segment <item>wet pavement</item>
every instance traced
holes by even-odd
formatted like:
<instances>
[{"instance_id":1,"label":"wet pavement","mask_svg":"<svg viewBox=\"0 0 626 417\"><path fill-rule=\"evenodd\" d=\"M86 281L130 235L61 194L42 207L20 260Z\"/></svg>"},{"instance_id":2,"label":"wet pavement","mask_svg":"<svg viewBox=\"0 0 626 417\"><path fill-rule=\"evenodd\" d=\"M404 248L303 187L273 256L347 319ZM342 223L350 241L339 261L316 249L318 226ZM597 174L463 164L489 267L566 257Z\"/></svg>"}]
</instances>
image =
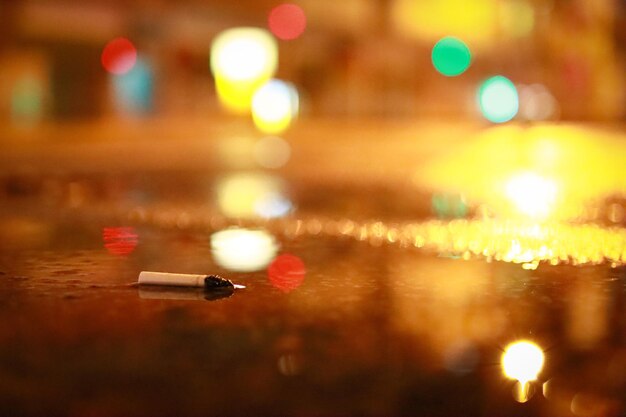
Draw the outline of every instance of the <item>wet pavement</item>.
<instances>
[{"instance_id":1,"label":"wet pavement","mask_svg":"<svg viewBox=\"0 0 626 417\"><path fill-rule=\"evenodd\" d=\"M301 168L287 169L279 186L288 199L271 200L269 221L248 216L247 209L260 207L235 194L241 219L234 220L223 213L234 208L220 200L218 181L226 175L222 169L192 167L153 171L142 166L134 170L13 170L2 178L3 203L0 212L0 415L142 416L271 415L298 416L622 416L626 411L626 272L618 246L615 261L580 262L579 249L608 243L608 234L589 234L596 242L575 242L563 249L572 255L554 263L523 258L524 238L515 243L516 255L506 260L458 242L472 235L458 234L449 242L419 228L436 219L446 231L452 222L481 218L481 208L471 200L463 208L452 190L437 200L437 193L422 185L407 192L405 182L345 178L332 182L328 173L318 177ZM221 275L247 288L218 296L199 289L161 288L135 285L141 270ZM507 346L522 339L535 343L546 357L542 368L521 397L515 379L505 376L501 361ZM615 216L616 207L577 224L597 224L598 230L622 233L623 220ZM499 234L480 237L488 242L511 237ZM224 230L238 233L225 240Z\"/></svg>"}]
</instances>

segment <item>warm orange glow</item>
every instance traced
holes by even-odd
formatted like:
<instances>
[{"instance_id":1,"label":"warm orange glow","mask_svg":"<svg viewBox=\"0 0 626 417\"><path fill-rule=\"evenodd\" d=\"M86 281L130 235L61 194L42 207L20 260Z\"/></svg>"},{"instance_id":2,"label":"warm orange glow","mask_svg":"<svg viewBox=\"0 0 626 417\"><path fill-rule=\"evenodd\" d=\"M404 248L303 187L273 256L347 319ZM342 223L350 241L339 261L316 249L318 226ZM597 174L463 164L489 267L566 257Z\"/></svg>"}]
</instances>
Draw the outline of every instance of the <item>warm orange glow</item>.
<instances>
[{"instance_id":1,"label":"warm orange glow","mask_svg":"<svg viewBox=\"0 0 626 417\"><path fill-rule=\"evenodd\" d=\"M426 166L421 165L413 180L418 187L451 193L462 193L470 205L477 206L483 204L497 217L509 218L521 214L531 217L556 220L594 220L585 218L584 214L589 207L610 196L626 193L626 143L620 135L608 132L592 131L568 125L539 125L529 128L513 125L495 127L478 133L472 138L459 144L452 152L447 152Z\"/></svg>"},{"instance_id":2,"label":"warm orange glow","mask_svg":"<svg viewBox=\"0 0 626 417\"><path fill-rule=\"evenodd\" d=\"M539 346L532 342L526 341L518 341L507 346L502 356L501 361L503 372L506 377L520 381L523 384L535 380L543 367L545 358L542 350Z\"/></svg>"},{"instance_id":3,"label":"warm orange glow","mask_svg":"<svg viewBox=\"0 0 626 417\"><path fill-rule=\"evenodd\" d=\"M526 172L514 176L506 183L505 190L506 195L521 214L534 218L544 218L548 216L554 205L557 194L557 187L554 181L544 178L531 172Z\"/></svg>"},{"instance_id":4,"label":"warm orange glow","mask_svg":"<svg viewBox=\"0 0 626 417\"><path fill-rule=\"evenodd\" d=\"M448 255L452 254L465 259L482 258L519 264L525 269L536 269L542 261L551 265L566 264L580 265L608 263L615 266L626 264L626 230L618 228L603 228L594 224L571 225L559 222L541 223L523 219L499 220L495 219L467 220L458 219L450 221L437 220L394 226L379 222L362 224L351 222L339 226L337 233L380 246L382 240L404 246L412 246ZM324 223L317 221L316 229L333 230ZM301 226L296 230L304 230L301 220L295 220L295 227Z\"/></svg>"}]
</instances>

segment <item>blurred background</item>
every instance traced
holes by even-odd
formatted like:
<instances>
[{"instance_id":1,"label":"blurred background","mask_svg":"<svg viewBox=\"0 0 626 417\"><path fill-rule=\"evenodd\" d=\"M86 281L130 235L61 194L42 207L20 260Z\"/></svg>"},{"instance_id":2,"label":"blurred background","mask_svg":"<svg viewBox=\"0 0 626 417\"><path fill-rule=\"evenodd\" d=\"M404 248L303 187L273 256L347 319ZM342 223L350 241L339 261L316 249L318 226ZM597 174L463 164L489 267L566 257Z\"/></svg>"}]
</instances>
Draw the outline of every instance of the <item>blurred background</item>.
<instances>
[{"instance_id":1,"label":"blurred background","mask_svg":"<svg viewBox=\"0 0 626 417\"><path fill-rule=\"evenodd\" d=\"M623 417L626 403L626 0L302 0L286 3L270 0L98 1L0 0L0 415L146 416L165 415L426 415ZM221 298L198 291L133 287L140 270L221 274L249 288Z\"/></svg>"},{"instance_id":2,"label":"blurred background","mask_svg":"<svg viewBox=\"0 0 626 417\"><path fill-rule=\"evenodd\" d=\"M622 0L475 0L470 6L459 0L348 0L339 2L303 0L274 20L273 67L259 78L277 77L297 87L302 117L411 119L422 118L442 118L455 121L481 119L475 96L480 83L495 75L506 75L516 87L521 100L517 120L553 120L619 122L626 117L625 85L626 5ZM0 44L0 114L5 126L27 125L33 129L42 124L72 120L105 120L112 124L129 117L163 118L178 117L204 118L223 114L215 88L216 74L210 71L211 44L223 30L244 26L262 28L270 32L269 15L278 2L264 0L231 2L227 1L71 1L17 0L2 2L0 11L3 21ZM460 76L444 76L434 68L430 55L435 43L448 35L458 39L468 46L472 65ZM108 57L109 67L102 62L104 46L122 36L135 56L124 71L111 69L124 53L124 47Z\"/></svg>"}]
</instances>

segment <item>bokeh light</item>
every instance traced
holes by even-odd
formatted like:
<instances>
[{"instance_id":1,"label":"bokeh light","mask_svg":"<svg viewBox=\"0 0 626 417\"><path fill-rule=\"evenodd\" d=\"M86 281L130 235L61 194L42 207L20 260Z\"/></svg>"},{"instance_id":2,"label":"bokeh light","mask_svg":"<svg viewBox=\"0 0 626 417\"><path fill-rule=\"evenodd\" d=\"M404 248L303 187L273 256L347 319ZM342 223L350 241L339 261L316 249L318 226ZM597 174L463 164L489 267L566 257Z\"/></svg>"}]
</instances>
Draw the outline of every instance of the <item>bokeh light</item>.
<instances>
[{"instance_id":1,"label":"bokeh light","mask_svg":"<svg viewBox=\"0 0 626 417\"><path fill-rule=\"evenodd\" d=\"M496 123L504 123L514 118L518 112L519 104L519 100L517 90L513 83L507 78L503 76L495 76L486 80L480 87L478 93L478 101L480 109L484 117L490 121Z\"/></svg>"},{"instance_id":2,"label":"bokeh light","mask_svg":"<svg viewBox=\"0 0 626 417\"><path fill-rule=\"evenodd\" d=\"M293 85L280 80L272 79L258 89L254 94L252 101L252 112L253 120L257 128L263 132L269 134L276 134L284 132L290 125L298 113L299 105L299 100L297 91Z\"/></svg>"},{"instance_id":3,"label":"bokeh light","mask_svg":"<svg viewBox=\"0 0 626 417\"><path fill-rule=\"evenodd\" d=\"M501 359L501 363L503 372L506 377L520 381L522 384L536 379L543 367L544 361L544 354L541 348L536 344L532 342L523 340L515 342L506 347Z\"/></svg>"},{"instance_id":4,"label":"bokeh light","mask_svg":"<svg viewBox=\"0 0 626 417\"><path fill-rule=\"evenodd\" d=\"M469 208L465 200L462 195L457 194L435 193L432 198L432 209L438 218L462 218L466 216Z\"/></svg>"},{"instance_id":5,"label":"bokeh light","mask_svg":"<svg viewBox=\"0 0 626 417\"><path fill-rule=\"evenodd\" d=\"M284 166L289 160L291 153L291 148L288 142L279 137L269 136L261 139L254 145L254 156L257 163L262 167L274 169Z\"/></svg>"},{"instance_id":6,"label":"bokeh light","mask_svg":"<svg viewBox=\"0 0 626 417\"><path fill-rule=\"evenodd\" d=\"M508 182L521 174L530 172L544 179L549 179L555 185L541 186L543 190L556 188L556 193L549 215L552 220L587 222L594 220L594 206L612 196L626 193L626 146L620 134L609 130L603 131L570 124L542 124L524 125L510 123L491 127L466 137L455 147L455 151L421 165L415 172L413 179L416 186L453 193L462 194L473 207L484 205L488 210L483 212L500 218L519 217L519 211L506 192ZM552 201L551 191L541 193Z\"/></svg>"},{"instance_id":7,"label":"bokeh light","mask_svg":"<svg viewBox=\"0 0 626 417\"><path fill-rule=\"evenodd\" d=\"M247 113L250 108L252 97L256 89L272 77L278 64L278 49L276 41L268 31L258 28L233 28L222 32L214 39L211 49L211 70L215 79L218 97L221 103L226 109L235 113Z\"/></svg>"},{"instance_id":8,"label":"bokeh light","mask_svg":"<svg viewBox=\"0 0 626 417\"><path fill-rule=\"evenodd\" d=\"M496 42L499 27L498 0L473 0L470 8L465 0L392 0L391 17L396 29L402 34L423 41L434 41L444 36L455 36L468 42L473 48L489 46Z\"/></svg>"},{"instance_id":9,"label":"bokeh light","mask_svg":"<svg viewBox=\"0 0 626 417\"><path fill-rule=\"evenodd\" d=\"M102 233L105 249L111 254L119 256L124 256L128 255L134 251L138 245L139 239L137 232L133 227L104 227Z\"/></svg>"},{"instance_id":10,"label":"bokeh light","mask_svg":"<svg viewBox=\"0 0 626 417\"><path fill-rule=\"evenodd\" d=\"M303 283L306 273L306 269L303 261L297 256L289 254L283 254L276 257L267 270L269 281L274 287L286 293L293 291Z\"/></svg>"},{"instance_id":11,"label":"bokeh light","mask_svg":"<svg viewBox=\"0 0 626 417\"><path fill-rule=\"evenodd\" d=\"M226 230L218 231L211 235L211 247L214 260L219 266L232 271L245 272L249 272L261 270L266 267L275 257L279 246L272 235L263 230L252 230L241 228L231 228Z\"/></svg>"},{"instance_id":12,"label":"bokeh light","mask_svg":"<svg viewBox=\"0 0 626 417\"><path fill-rule=\"evenodd\" d=\"M535 173L529 172L524 172L514 176L505 184L505 193L519 213L534 218L544 218L548 216L554 208L558 190L556 183L553 180L547 179Z\"/></svg>"},{"instance_id":13,"label":"bokeh light","mask_svg":"<svg viewBox=\"0 0 626 417\"><path fill-rule=\"evenodd\" d=\"M556 117L559 110L559 106L556 99L546 86L539 84L533 84L531 85L524 85L519 87L519 117L526 120L536 121L552 119Z\"/></svg>"},{"instance_id":14,"label":"bokeh light","mask_svg":"<svg viewBox=\"0 0 626 417\"><path fill-rule=\"evenodd\" d=\"M152 110L153 98L153 76L151 66L142 59L138 59L133 68L129 71L121 75L114 76L112 80L114 92L114 100L117 110L123 114L139 114L148 112Z\"/></svg>"},{"instance_id":15,"label":"bokeh light","mask_svg":"<svg viewBox=\"0 0 626 417\"><path fill-rule=\"evenodd\" d=\"M464 42L457 38L448 36L441 39L437 42L433 48L431 56L432 62L436 70L442 74L450 77L459 75L466 71L470 64L471 60L471 54L469 49Z\"/></svg>"},{"instance_id":16,"label":"bokeh light","mask_svg":"<svg viewBox=\"0 0 626 417\"><path fill-rule=\"evenodd\" d=\"M535 19L533 5L527 0L503 0L500 5L500 29L509 36L515 38L519 38L527 36L531 33L535 25Z\"/></svg>"},{"instance_id":17,"label":"bokeh light","mask_svg":"<svg viewBox=\"0 0 626 417\"><path fill-rule=\"evenodd\" d=\"M299 6L295 4L286 3L277 6L272 9L268 16L268 25L271 32L280 39L285 40L292 40L298 38L304 31L306 27L306 16L304 10Z\"/></svg>"},{"instance_id":18,"label":"bokeh light","mask_svg":"<svg viewBox=\"0 0 626 417\"><path fill-rule=\"evenodd\" d=\"M14 122L30 125L36 123L41 119L43 112L43 88L40 82L35 78L29 76L25 76L14 85L11 96L11 115Z\"/></svg>"},{"instance_id":19,"label":"bokeh light","mask_svg":"<svg viewBox=\"0 0 626 417\"><path fill-rule=\"evenodd\" d=\"M285 216L293 209L292 204L286 195L284 182L276 177L259 173L238 173L223 178L218 183L216 188L218 205L222 213L228 217L237 218L273 218Z\"/></svg>"},{"instance_id":20,"label":"bokeh light","mask_svg":"<svg viewBox=\"0 0 626 417\"><path fill-rule=\"evenodd\" d=\"M133 68L137 59L137 52L135 47L131 41L122 37L114 39L107 43L101 55L101 62L105 70L110 73L118 75L125 74Z\"/></svg>"}]
</instances>

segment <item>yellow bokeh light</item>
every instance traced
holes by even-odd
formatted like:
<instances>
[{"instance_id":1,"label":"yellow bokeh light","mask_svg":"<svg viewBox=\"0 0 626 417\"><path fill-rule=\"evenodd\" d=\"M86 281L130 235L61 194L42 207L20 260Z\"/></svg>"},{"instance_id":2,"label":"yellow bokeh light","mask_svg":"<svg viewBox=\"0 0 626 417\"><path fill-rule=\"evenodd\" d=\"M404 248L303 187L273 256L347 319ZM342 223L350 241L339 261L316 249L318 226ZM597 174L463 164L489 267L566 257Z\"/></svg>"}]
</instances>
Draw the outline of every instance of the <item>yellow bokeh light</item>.
<instances>
[{"instance_id":1,"label":"yellow bokeh light","mask_svg":"<svg viewBox=\"0 0 626 417\"><path fill-rule=\"evenodd\" d=\"M534 343L529 341L518 341L506 347L501 359L501 363L503 372L506 377L519 381L522 385L537 378L543 367L545 358L542 349Z\"/></svg>"},{"instance_id":2,"label":"yellow bokeh light","mask_svg":"<svg viewBox=\"0 0 626 417\"><path fill-rule=\"evenodd\" d=\"M532 218L541 219L547 217L553 209L557 194L557 186L555 182L551 180L531 172L524 172L513 177L506 183L505 190L505 194L514 205L518 212L524 215Z\"/></svg>"},{"instance_id":3,"label":"yellow bokeh light","mask_svg":"<svg viewBox=\"0 0 626 417\"><path fill-rule=\"evenodd\" d=\"M228 110L238 113L244 113L249 111L253 93L261 85L272 77L276 70L278 63L278 53L277 42L269 32L263 29L243 27L245 28L233 28L222 32L214 39L211 49L211 70L216 82L216 88L220 101Z\"/></svg>"},{"instance_id":4,"label":"yellow bokeh light","mask_svg":"<svg viewBox=\"0 0 626 417\"><path fill-rule=\"evenodd\" d=\"M216 75L215 80L216 92L221 105L230 113L244 115L249 113L251 105L253 94L264 81L265 80L237 81L233 81Z\"/></svg>"},{"instance_id":5,"label":"yellow bokeh light","mask_svg":"<svg viewBox=\"0 0 626 417\"><path fill-rule=\"evenodd\" d=\"M496 37L498 16L496 0L473 0L470 7L466 0L394 0L392 8L392 19L396 28L405 35L424 40L436 40L444 36L453 36L463 39L472 47L488 45L496 41Z\"/></svg>"},{"instance_id":6,"label":"yellow bokeh light","mask_svg":"<svg viewBox=\"0 0 626 417\"><path fill-rule=\"evenodd\" d=\"M519 217L520 211L509 195L517 189L531 193L528 183L538 183L540 188L538 200L530 204L519 202L524 209L541 213L548 209L547 217L553 220L593 221L590 209L608 197L626 193L626 147L625 136L621 133L562 124L558 125L538 123L531 127L514 124L487 129L456 142L434 159L419 167L413 180L418 187L450 193L462 193L470 204L477 206L484 205L492 217L507 218L512 216ZM521 173L535 173L517 180L507 187L507 182Z\"/></svg>"},{"instance_id":7,"label":"yellow bokeh light","mask_svg":"<svg viewBox=\"0 0 626 417\"><path fill-rule=\"evenodd\" d=\"M285 216L293 209L290 201L285 195L283 182L279 178L258 173L240 173L223 178L217 185L217 202L222 213L228 217L249 219L258 218L273 218Z\"/></svg>"},{"instance_id":8,"label":"yellow bokeh light","mask_svg":"<svg viewBox=\"0 0 626 417\"><path fill-rule=\"evenodd\" d=\"M426 41L434 41L444 36L453 36L463 39L472 48L479 48L493 46L504 38L517 38L527 36L534 30L535 20L533 6L526 0L472 0L470 4L465 0L394 0L392 4L391 17L394 27L403 35Z\"/></svg>"},{"instance_id":9,"label":"yellow bokeh light","mask_svg":"<svg viewBox=\"0 0 626 417\"><path fill-rule=\"evenodd\" d=\"M508 35L512 37L523 37L529 35L534 28L535 22L534 10L532 5L526 0L506 0L501 3L500 14L500 28Z\"/></svg>"},{"instance_id":10,"label":"yellow bokeh light","mask_svg":"<svg viewBox=\"0 0 626 417\"><path fill-rule=\"evenodd\" d=\"M297 115L299 106L298 92L293 85L279 80L274 79L269 81L258 89L254 94L252 101L252 112L253 120L257 128L263 132L269 134L276 134L281 133L286 130Z\"/></svg>"},{"instance_id":11,"label":"yellow bokeh light","mask_svg":"<svg viewBox=\"0 0 626 417\"><path fill-rule=\"evenodd\" d=\"M211 245L213 257L216 263L220 266L231 271L248 272L260 270L266 267L275 257L279 247L273 236L264 230L251 230L240 228L231 228L214 233L211 237Z\"/></svg>"}]
</instances>

